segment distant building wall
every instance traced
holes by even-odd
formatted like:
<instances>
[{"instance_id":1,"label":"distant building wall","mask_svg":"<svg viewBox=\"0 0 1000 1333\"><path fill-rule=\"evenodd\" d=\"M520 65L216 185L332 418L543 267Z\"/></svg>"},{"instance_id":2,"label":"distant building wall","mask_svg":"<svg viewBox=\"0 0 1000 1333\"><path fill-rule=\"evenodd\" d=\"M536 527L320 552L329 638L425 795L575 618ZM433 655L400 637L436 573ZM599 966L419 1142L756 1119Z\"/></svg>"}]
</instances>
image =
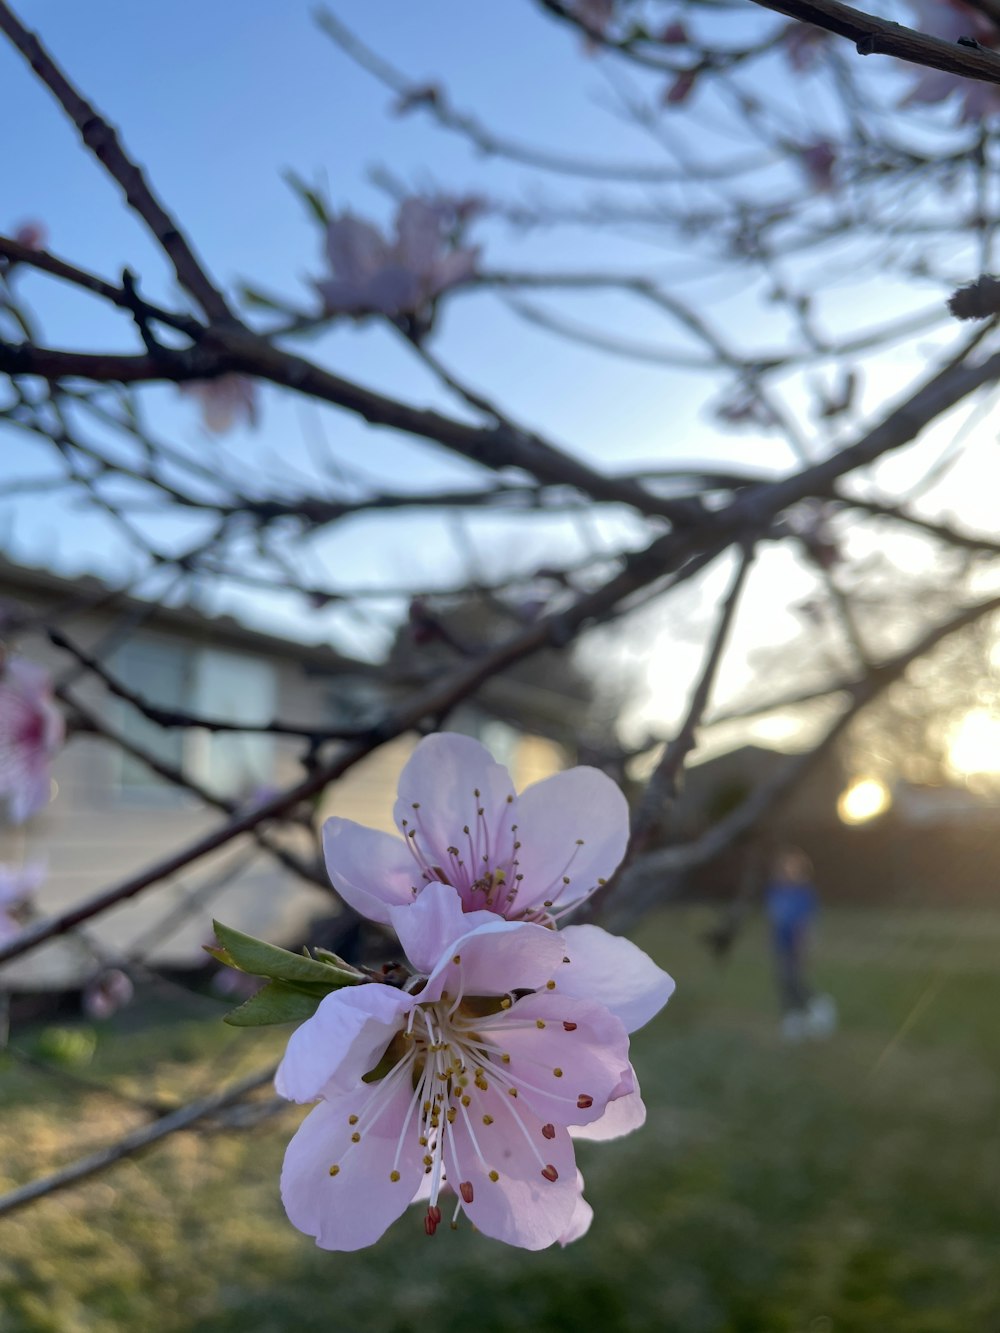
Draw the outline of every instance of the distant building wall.
<instances>
[{"instance_id":1,"label":"distant building wall","mask_svg":"<svg viewBox=\"0 0 1000 1333\"><path fill-rule=\"evenodd\" d=\"M319 727L351 719L360 703L373 703L374 679L357 679L332 651L282 641L194 613L145 607L145 622L129 627L119 607L76 612L65 627L76 644L100 657L132 690L153 703L250 722L239 710L253 704L255 721L281 720ZM102 738L80 733L66 747L53 765L53 798L48 808L23 828L0 828L0 862L38 856L48 861L48 875L36 899L41 915L52 915L131 876L209 832L228 816L157 777ZM137 949L161 965L190 966L201 961L214 915L243 930L280 940L301 937L309 917L336 911L336 899L290 872L246 837L185 869L180 876L102 915L84 932L102 956L113 962ZM71 683L74 694L107 725L195 777L206 787L239 802L300 781L305 741L294 737L255 737L247 744L237 736L171 732L148 721L87 672ZM411 733L382 746L350 769L325 797L320 816L335 814L390 833L397 778L417 741ZM17 987L72 985L96 970L95 954L78 938L58 940L3 969L4 984ZM503 730L503 755L520 787L559 770L562 752L550 742L483 719L472 707L455 713L452 724L494 742L488 728ZM67 589L47 575L49 586L23 586L0 565L0 593L45 614L65 606ZM72 658L38 634L25 634L19 648L59 676L72 667ZM305 831L283 830L279 837L308 859L316 852Z\"/></svg>"}]
</instances>

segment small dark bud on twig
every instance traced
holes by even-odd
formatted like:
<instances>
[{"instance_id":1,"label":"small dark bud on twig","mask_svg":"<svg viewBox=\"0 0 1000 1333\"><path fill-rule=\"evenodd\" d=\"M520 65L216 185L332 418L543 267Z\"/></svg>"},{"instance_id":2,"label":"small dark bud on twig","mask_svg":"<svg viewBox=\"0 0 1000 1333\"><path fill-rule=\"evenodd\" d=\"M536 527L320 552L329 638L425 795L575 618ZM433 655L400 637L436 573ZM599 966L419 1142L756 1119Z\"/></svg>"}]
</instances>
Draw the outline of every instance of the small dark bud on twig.
<instances>
[{"instance_id":1,"label":"small dark bud on twig","mask_svg":"<svg viewBox=\"0 0 1000 1333\"><path fill-rule=\"evenodd\" d=\"M948 309L956 318L964 320L989 318L1000 313L1000 279L984 273L973 282L957 290L948 300Z\"/></svg>"}]
</instances>

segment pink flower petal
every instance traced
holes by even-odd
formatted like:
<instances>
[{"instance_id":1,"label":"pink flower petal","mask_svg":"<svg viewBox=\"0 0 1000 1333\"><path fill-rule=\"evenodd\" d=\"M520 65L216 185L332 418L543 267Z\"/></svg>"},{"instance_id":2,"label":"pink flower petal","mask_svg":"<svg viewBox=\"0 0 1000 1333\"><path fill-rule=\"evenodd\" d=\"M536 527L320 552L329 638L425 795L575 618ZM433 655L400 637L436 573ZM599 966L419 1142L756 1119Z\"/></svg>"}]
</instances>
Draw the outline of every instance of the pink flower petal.
<instances>
[{"instance_id":1,"label":"pink flower petal","mask_svg":"<svg viewBox=\"0 0 1000 1333\"><path fill-rule=\"evenodd\" d=\"M0 906L7 906L19 904L36 892L44 880L47 868L46 862L42 860L34 860L17 867L0 863Z\"/></svg>"},{"instance_id":2,"label":"pink flower petal","mask_svg":"<svg viewBox=\"0 0 1000 1333\"><path fill-rule=\"evenodd\" d=\"M49 772L50 764L64 738L64 724L61 714L52 702L50 677L43 667L15 656L6 659L0 672L0 799L6 798L8 816L15 824L24 822L48 804L51 790Z\"/></svg>"},{"instance_id":3,"label":"pink flower petal","mask_svg":"<svg viewBox=\"0 0 1000 1333\"><path fill-rule=\"evenodd\" d=\"M389 909L390 921L409 960L418 972L430 974L445 955L453 949L457 941L482 926L494 926L498 917L490 911L463 912L460 896L452 886L440 882L427 885L416 901Z\"/></svg>"},{"instance_id":4,"label":"pink flower petal","mask_svg":"<svg viewBox=\"0 0 1000 1333\"><path fill-rule=\"evenodd\" d=\"M410 1204L422 1175L422 1151L416 1133L402 1133L413 1093L409 1079L399 1078L369 1088L365 1085L322 1102L305 1119L286 1150L281 1179L281 1197L290 1220L303 1233L314 1236L320 1249L355 1251L375 1242ZM398 1172L398 1179L390 1179L392 1171Z\"/></svg>"},{"instance_id":5,"label":"pink flower petal","mask_svg":"<svg viewBox=\"0 0 1000 1333\"><path fill-rule=\"evenodd\" d=\"M378 230L372 225L348 211L332 218L327 226L326 245L327 256L334 277L348 283L357 284L365 281L388 261L389 248Z\"/></svg>"},{"instance_id":6,"label":"pink flower petal","mask_svg":"<svg viewBox=\"0 0 1000 1333\"><path fill-rule=\"evenodd\" d=\"M629 1040L622 1023L599 1004L563 996L558 988L521 998L510 1009L482 1021L477 1030L511 1057L503 1067L503 1074L518 1091L518 1102L530 1107L543 1121L564 1125L585 1124L600 1118L620 1083L623 1068L629 1065Z\"/></svg>"},{"instance_id":7,"label":"pink flower petal","mask_svg":"<svg viewBox=\"0 0 1000 1333\"><path fill-rule=\"evenodd\" d=\"M547 901L555 903L581 898L614 872L623 857L629 837L629 809L620 788L602 772L590 767L575 767L528 787L517 799L515 819L518 843L517 868L523 879L519 885L515 908L518 912Z\"/></svg>"},{"instance_id":8,"label":"pink flower petal","mask_svg":"<svg viewBox=\"0 0 1000 1333\"><path fill-rule=\"evenodd\" d=\"M391 907L414 903L413 887L423 887L424 881L414 858L402 840L339 817L333 817L324 822L323 843L326 867L333 886L348 905L372 920L388 925Z\"/></svg>"},{"instance_id":9,"label":"pink flower petal","mask_svg":"<svg viewBox=\"0 0 1000 1333\"><path fill-rule=\"evenodd\" d=\"M583 1197L582 1193L583 1185L582 1175L578 1171L578 1187L581 1192L578 1196L568 1229L557 1239L560 1246L564 1247L586 1234L590 1227L593 1217L593 1210Z\"/></svg>"},{"instance_id":10,"label":"pink flower petal","mask_svg":"<svg viewBox=\"0 0 1000 1333\"><path fill-rule=\"evenodd\" d=\"M532 924L508 921L492 914L492 920L457 940L431 974L426 987L418 996L421 1001L437 1000L446 989L450 995L501 996L518 989L541 989L567 969L562 961L565 951L560 935L554 931Z\"/></svg>"},{"instance_id":11,"label":"pink flower petal","mask_svg":"<svg viewBox=\"0 0 1000 1333\"><path fill-rule=\"evenodd\" d=\"M425 298L420 276L397 264L390 264L369 280L364 289L364 304L366 309L390 316L395 316L417 309L424 304Z\"/></svg>"},{"instance_id":12,"label":"pink flower petal","mask_svg":"<svg viewBox=\"0 0 1000 1333\"><path fill-rule=\"evenodd\" d=\"M508 862L513 854L513 836L510 829L514 789L506 769L495 761L484 747L470 738L452 733L436 733L421 740L401 773L394 813L395 822L426 866L426 880L445 879L461 890L467 906L482 906L464 892L484 871Z\"/></svg>"},{"instance_id":13,"label":"pink flower petal","mask_svg":"<svg viewBox=\"0 0 1000 1333\"><path fill-rule=\"evenodd\" d=\"M575 1140L598 1141L609 1141L626 1135L641 1127L646 1121L646 1109L641 1097L638 1083L636 1080L633 1091L608 1103L605 1113L597 1120L589 1124L570 1128L571 1137Z\"/></svg>"},{"instance_id":14,"label":"pink flower petal","mask_svg":"<svg viewBox=\"0 0 1000 1333\"><path fill-rule=\"evenodd\" d=\"M627 1031L632 1032L643 1026L667 1003L675 988L674 980L632 942L592 925L568 926L560 934L571 962L562 968L559 978L559 990L561 994L594 1000L603 1005L620 1019Z\"/></svg>"},{"instance_id":15,"label":"pink flower petal","mask_svg":"<svg viewBox=\"0 0 1000 1333\"><path fill-rule=\"evenodd\" d=\"M360 1084L361 1078L377 1064L408 1012L416 1002L413 997L386 985L371 983L342 989L324 997L315 1014L293 1032L275 1078L277 1094L293 1101L308 1102L320 1097L329 1098Z\"/></svg>"},{"instance_id":16,"label":"pink flower petal","mask_svg":"<svg viewBox=\"0 0 1000 1333\"><path fill-rule=\"evenodd\" d=\"M415 273L424 273L430 270L442 245L442 223L441 210L420 197L410 197L403 200L399 207L396 220L397 242L393 252L400 265Z\"/></svg>"},{"instance_id":17,"label":"pink flower petal","mask_svg":"<svg viewBox=\"0 0 1000 1333\"><path fill-rule=\"evenodd\" d=\"M481 253L480 247L454 249L439 257L430 271L428 279L429 295L437 295L445 290L470 280L475 276L477 264Z\"/></svg>"},{"instance_id":18,"label":"pink flower petal","mask_svg":"<svg viewBox=\"0 0 1000 1333\"><path fill-rule=\"evenodd\" d=\"M461 1109L445 1140L445 1165L451 1187L466 1183L472 1186L472 1200L462 1205L470 1220L485 1235L525 1249L540 1250L558 1241L573 1228L579 1194L572 1141L564 1128L544 1123L525 1105L491 1086L486 1092L472 1088L471 1107Z\"/></svg>"}]
</instances>

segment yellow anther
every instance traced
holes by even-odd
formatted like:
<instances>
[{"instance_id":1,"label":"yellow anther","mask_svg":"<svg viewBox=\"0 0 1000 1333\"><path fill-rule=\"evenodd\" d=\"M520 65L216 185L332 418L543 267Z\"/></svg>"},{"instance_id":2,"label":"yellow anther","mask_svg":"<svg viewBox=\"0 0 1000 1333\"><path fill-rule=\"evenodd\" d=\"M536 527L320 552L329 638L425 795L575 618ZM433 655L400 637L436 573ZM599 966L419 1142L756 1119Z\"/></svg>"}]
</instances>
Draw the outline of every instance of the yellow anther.
<instances>
[{"instance_id":1,"label":"yellow anther","mask_svg":"<svg viewBox=\"0 0 1000 1333\"><path fill-rule=\"evenodd\" d=\"M560 1078L563 1076L563 1071L560 1067L555 1067L552 1072L555 1077Z\"/></svg>"},{"instance_id":2,"label":"yellow anther","mask_svg":"<svg viewBox=\"0 0 1000 1333\"><path fill-rule=\"evenodd\" d=\"M494 1121L492 1116L488 1114L484 1114L482 1118L483 1124L487 1126L491 1125Z\"/></svg>"},{"instance_id":3,"label":"yellow anther","mask_svg":"<svg viewBox=\"0 0 1000 1333\"><path fill-rule=\"evenodd\" d=\"M423 1162L424 1166L430 1168L433 1164L433 1158L429 1154L425 1154L423 1158Z\"/></svg>"},{"instance_id":4,"label":"yellow anther","mask_svg":"<svg viewBox=\"0 0 1000 1333\"><path fill-rule=\"evenodd\" d=\"M499 1173L492 1169L489 1173L489 1178L492 1182L496 1183L499 1179Z\"/></svg>"},{"instance_id":5,"label":"yellow anther","mask_svg":"<svg viewBox=\"0 0 1000 1333\"><path fill-rule=\"evenodd\" d=\"M550 990L554 990L556 988L556 984L555 980L548 980L546 983L546 989Z\"/></svg>"},{"instance_id":6,"label":"yellow anther","mask_svg":"<svg viewBox=\"0 0 1000 1333\"><path fill-rule=\"evenodd\" d=\"M467 1095L463 1095L461 1099L462 1104L465 1108L471 1105L471 1097Z\"/></svg>"},{"instance_id":7,"label":"yellow anther","mask_svg":"<svg viewBox=\"0 0 1000 1333\"><path fill-rule=\"evenodd\" d=\"M536 1019L536 1027L541 1030L545 1028L546 1026L545 1022L540 1019Z\"/></svg>"},{"instance_id":8,"label":"yellow anther","mask_svg":"<svg viewBox=\"0 0 1000 1333\"><path fill-rule=\"evenodd\" d=\"M348 1117L348 1121L350 1125L355 1125L358 1121L358 1116L353 1114Z\"/></svg>"},{"instance_id":9,"label":"yellow anther","mask_svg":"<svg viewBox=\"0 0 1000 1333\"><path fill-rule=\"evenodd\" d=\"M351 1136L351 1140L354 1144L360 1142L361 1136L359 1132L355 1131Z\"/></svg>"},{"instance_id":10,"label":"yellow anther","mask_svg":"<svg viewBox=\"0 0 1000 1333\"><path fill-rule=\"evenodd\" d=\"M400 1174L398 1170L392 1170L389 1175L390 1181L394 1182L398 1182L400 1179Z\"/></svg>"},{"instance_id":11,"label":"yellow anther","mask_svg":"<svg viewBox=\"0 0 1000 1333\"><path fill-rule=\"evenodd\" d=\"M514 1087L511 1087L507 1089L509 1095L514 1098L517 1098L518 1094L518 1090Z\"/></svg>"},{"instance_id":12,"label":"yellow anther","mask_svg":"<svg viewBox=\"0 0 1000 1333\"><path fill-rule=\"evenodd\" d=\"M509 1064L511 1058L509 1053L501 1053L501 1060L503 1064Z\"/></svg>"},{"instance_id":13,"label":"yellow anther","mask_svg":"<svg viewBox=\"0 0 1000 1333\"><path fill-rule=\"evenodd\" d=\"M501 1009L508 1009L511 1007L512 1003L511 999L508 997L504 997L501 1001Z\"/></svg>"},{"instance_id":14,"label":"yellow anther","mask_svg":"<svg viewBox=\"0 0 1000 1333\"><path fill-rule=\"evenodd\" d=\"M458 965L461 963L461 954L455 954L452 959L453 964Z\"/></svg>"},{"instance_id":15,"label":"yellow anther","mask_svg":"<svg viewBox=\"0 0 1000 1333\"><path fill-rule=\"evenodd\" d=\"M340 1169L338 1165L330 1165L329 1171L329 1175L332 1177L338 1174Z\"/></svg>"}]
</instances>

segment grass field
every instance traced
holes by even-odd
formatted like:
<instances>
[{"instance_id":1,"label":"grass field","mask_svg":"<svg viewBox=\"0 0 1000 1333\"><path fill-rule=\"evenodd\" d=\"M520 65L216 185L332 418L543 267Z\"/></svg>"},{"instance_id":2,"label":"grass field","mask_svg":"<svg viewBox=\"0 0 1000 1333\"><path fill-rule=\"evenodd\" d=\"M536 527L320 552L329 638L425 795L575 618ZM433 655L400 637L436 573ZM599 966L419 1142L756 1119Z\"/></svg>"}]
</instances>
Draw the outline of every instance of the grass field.
<instances>
[{"instance_id":1,"label":"grass field","mask_svg":"<svg viewBox=\"0 0 1000 1333\"><path fill-rule=\"evenodd\" d=\"M644 1131L613 1145L582 1145L579 1155L596 1215L590 1235L570 1248L533 1254L510 1250L464 1230L425 1238L418 1213L409 1214L373 1249L358 1255L325 1254L287 1225L275 1191L282 1150L301 1112L292 1110L241 1131L180 1134L145 1156L0 1222L0 1328L5 1333L76 1333L160 1330L386 1333L588 1333L1000 1333L1000 914L829 914L817 955L817 977L839 1002L843 1026L829 1044L790 1048L779 1042L762 936L751 930L722 968L709 960L698 939L705 917L677 911L648 924L641 941L679 980L677 997L633 1045L651 1117ZM277 1046L274 1033L241 1033L197 1018L208 1002L144 1005L100 1030L92 1057L87 1033L22 1032L19 1044L131 1095L187 1099L262 1065ZM0 1069L0 1188L9 1187L90 1150L143 1119L126 1101L8 1059Z\"/></svg>"}]
</instances>

